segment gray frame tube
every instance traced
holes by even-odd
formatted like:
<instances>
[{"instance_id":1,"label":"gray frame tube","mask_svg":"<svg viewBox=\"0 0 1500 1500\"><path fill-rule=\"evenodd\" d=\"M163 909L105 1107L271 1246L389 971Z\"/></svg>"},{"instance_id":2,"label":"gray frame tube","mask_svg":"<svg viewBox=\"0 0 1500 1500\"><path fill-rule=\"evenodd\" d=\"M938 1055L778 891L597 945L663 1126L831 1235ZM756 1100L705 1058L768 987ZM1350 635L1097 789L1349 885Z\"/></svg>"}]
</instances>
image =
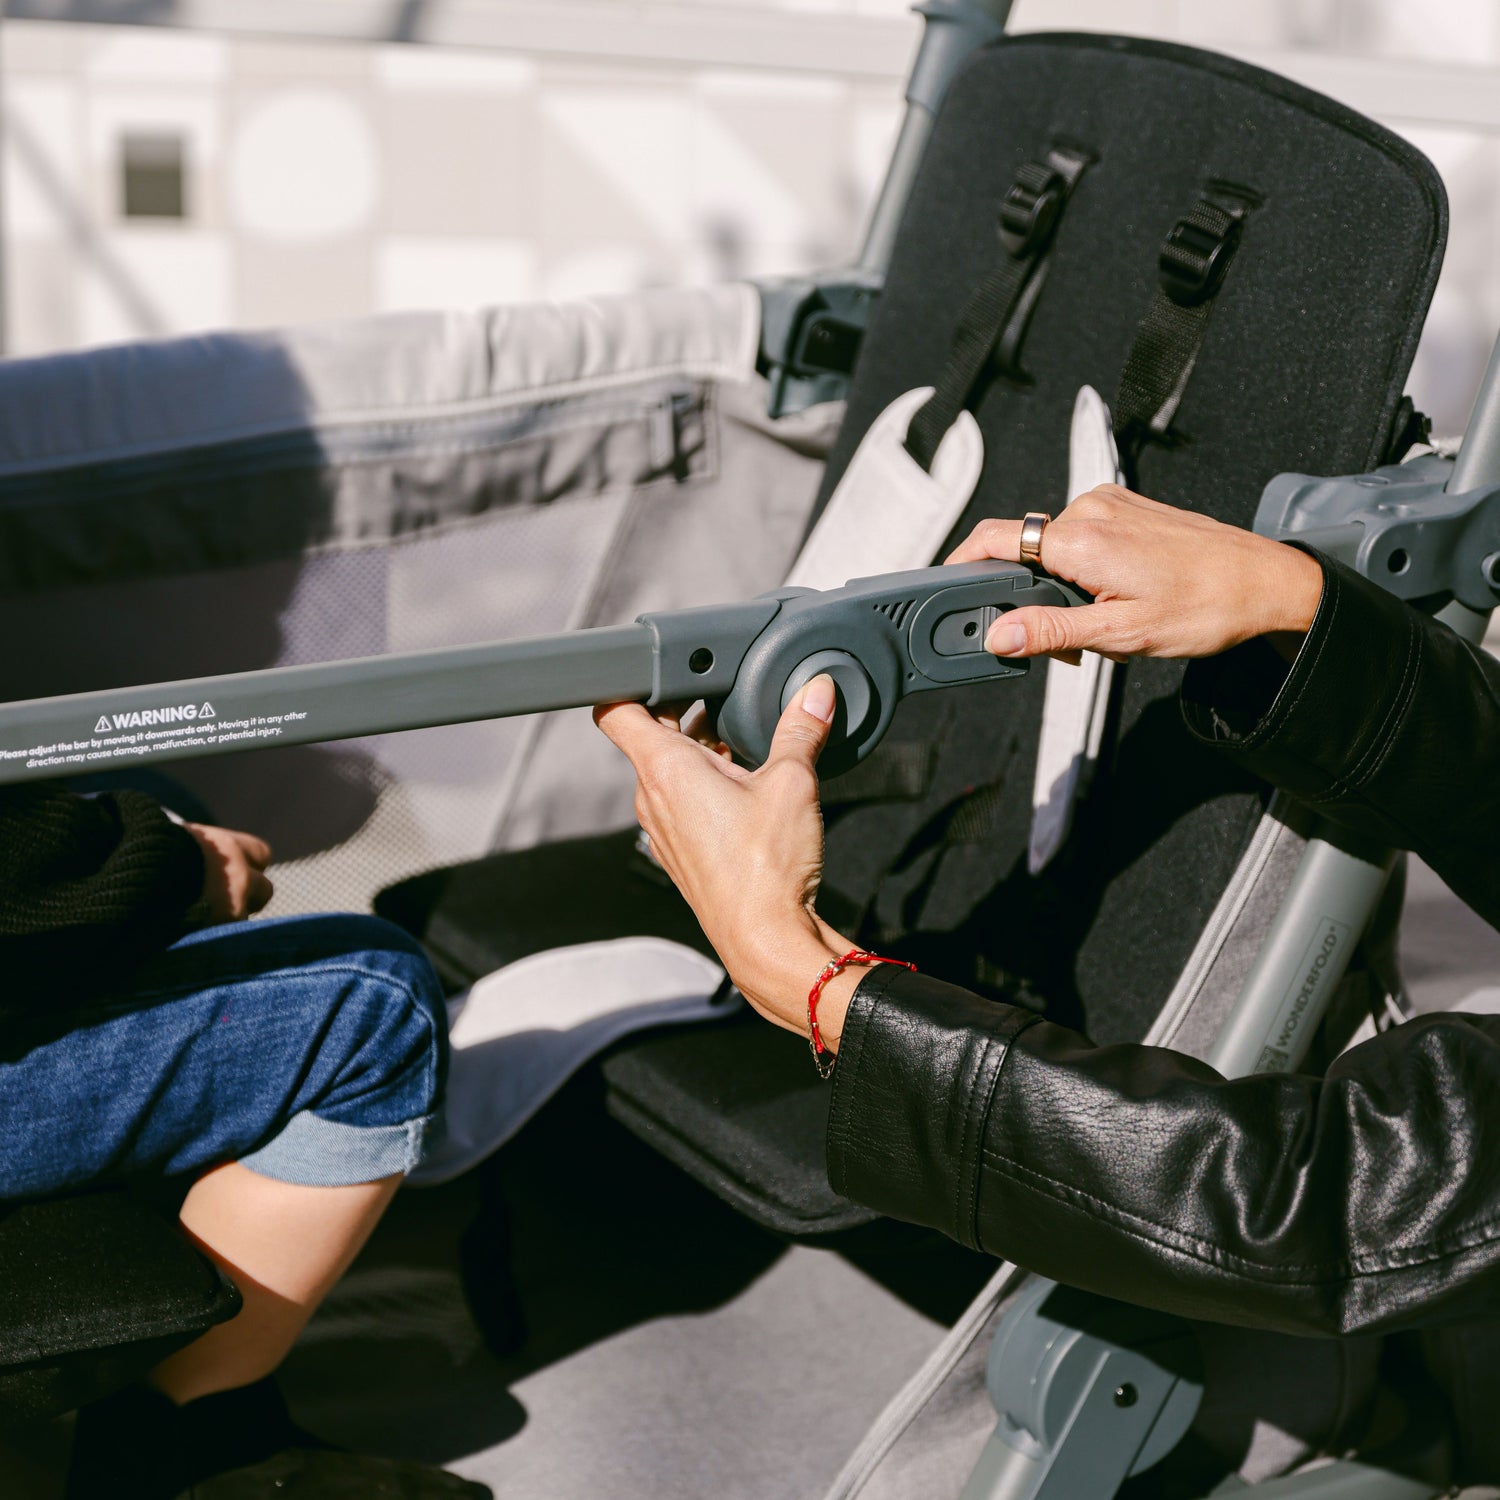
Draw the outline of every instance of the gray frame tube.
<instances>
[{"instance_id":1,"label":"gray frame tube","mask_svg":"<svg viewBox=\"0 0 1500 1500\"><path fill-rule=\"evenodd\" d=\"M1486 372L1481 382L1460 449L1446 488L1447 493L1460 494L1496 482L1500 477L1500 337L1497 337ZM1465 639L1476 645L1482 641L1489 624L1490 613L1475 611L1455 599L1436 616Z\"/></svg>"},{"instance_id":2,"label":"gray frame tube","mask_svg":"<svg viewBox=\"0 0 1500 1500\"><path fill-rule=\"evenodd\" d=\"M216 676L10 703L0 706L0 782L83 774L206 754L315 742L616 701L650 699L658 670L653 630L637 624L511 641Z\"/></svg>"},{"instance_id":3,"label":"gray frame tube","mask_svg":"<svg viewBox=\"0 0 1500 1500\"><path fill-rule=\"evenodd\" d=\"M1225 1077L1298 1066L1382 894L1396 855L1353 851L1326 826L1312 835L1271 929L1207 1059ZM1500 481L1500 342L1498 338L1446 490L1458 494ZM1435 616L1474 645L1482 641L1491 616L1454 601Z\"/></svg>"},{"instance_id":4,"label":"gray frame tube","mask_svg":"<svg viewBox=\"0 0 1500 1500\"><path fill-rule=\"evenodd\" d=\"M1481 382L1447 488L1450 493L1461 493L1500 481L1500 338L1497 338L1486 372Z\"/></svg>"},{"instance_id":5,"label":"gray frame tube","mask_svg":"<svg viewBox=\"0 0 1500 1500\"><path fill-rule=\"evenodd\" d=\"M856 268L883 277L888 268L898 228L929 141L936 113L954 76L973 51L1003 34L1014 0L930 0L916 7L926 22L906 91L907 108L887 171L868 222Z\"/></svg>"},{"instance_id":6,"label":"gray frame tube","mask_svg":"<svg viewBox=\"0 0 1500 1500\"><path fill-rule=\"evenodd\" d=\"M1316 835L1309 842L1253 966L1206 1060L1227 1078L1265 1071L1294 1071L1303 1063L1314 1033L1383 894L1395 860L1395 851L1378 851L1365 858Z\"/></svg>"}]
</instances>

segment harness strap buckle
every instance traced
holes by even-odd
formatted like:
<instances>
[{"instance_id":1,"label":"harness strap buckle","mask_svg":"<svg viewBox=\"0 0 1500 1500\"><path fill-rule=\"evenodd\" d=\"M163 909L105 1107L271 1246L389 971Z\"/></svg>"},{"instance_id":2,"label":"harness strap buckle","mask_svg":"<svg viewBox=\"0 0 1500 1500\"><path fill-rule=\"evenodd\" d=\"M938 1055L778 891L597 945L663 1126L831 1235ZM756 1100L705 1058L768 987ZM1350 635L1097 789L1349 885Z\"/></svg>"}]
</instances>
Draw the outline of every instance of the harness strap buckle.
<instances>
[{"instance_id":1,"label":"harness strap buckle","mask_svg":"<svg viewBox=\"0 0 1500 1500\"><path fill-rule=\"evenodd\" d=\"M1029 161L1021 165L1000 207L997 230L1001 243L1010 255L1018 258L1032 253L1046 241L1055 226L1066 192L1067 184L1060 173L1044 163Z\"/></svg>"},{"instance_id":2,"label":"harness strap buckle","mask_svg":"<svg viewBox=\"0 0 1500 1500\"><path fill-rule=\"evenodd\" d=\"M1158 271L1160 287L1176 303L1183 306L1193 306L1206 300L1214 294L1237 245L1242 226L1242 217L1201 199L1169 232L1159 254Z\"/></svg>"}]
</instances>

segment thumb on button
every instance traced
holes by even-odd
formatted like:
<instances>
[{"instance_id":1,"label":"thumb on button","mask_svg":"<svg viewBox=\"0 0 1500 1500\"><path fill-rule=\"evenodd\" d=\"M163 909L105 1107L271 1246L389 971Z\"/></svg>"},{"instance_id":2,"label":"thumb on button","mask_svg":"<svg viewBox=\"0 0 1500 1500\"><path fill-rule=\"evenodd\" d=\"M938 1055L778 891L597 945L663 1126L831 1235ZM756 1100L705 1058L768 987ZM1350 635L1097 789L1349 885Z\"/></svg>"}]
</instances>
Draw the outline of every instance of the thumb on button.
<instances>
[{"instance_id":1,"label":"thumb on button","mask_svg":"<svg viewBox=\"0 0 1500 1500\"><path fill-rule=\"evenodd\" d=\"M823 673L814 677L804 688L801 695L801 707L803 712L827 724L831 722L837 703L835 683L830 675Z\"/></svg>"},{"instance_id":2,"label":"thumb on button","mask_svg":"<svg viewBox=\"0 0 1500 1500\"><path fill-rule=\"evenodd\" d=\"M836 688L832 677L825 673L813 677L795 697L782 714L772 740L767 766L780 761L800 762L811 768L827 741L837 702Z\"/></svg>"}]
</instances>

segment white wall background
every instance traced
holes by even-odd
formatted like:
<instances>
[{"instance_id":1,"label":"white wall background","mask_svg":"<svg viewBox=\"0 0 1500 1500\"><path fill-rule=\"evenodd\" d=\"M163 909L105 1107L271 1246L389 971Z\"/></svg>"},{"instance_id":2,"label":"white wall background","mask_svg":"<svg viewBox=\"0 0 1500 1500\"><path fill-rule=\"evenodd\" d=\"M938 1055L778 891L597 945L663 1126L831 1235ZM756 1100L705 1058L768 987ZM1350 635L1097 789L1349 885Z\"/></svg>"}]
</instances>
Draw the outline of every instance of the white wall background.
<instances>
[{"instance_id":1,"label":"white wall background","mask_svg":"<svg viewBox=\"0 0 1500 1500\"><path fill-rule=\"evenodd\" d=\"M552 20L546 45L498 50L343 42L285 41L140 28L11 21L0 25L0 186L7 353L34 353L144 335L597 292L830 264L853 250L900 114L900 84L919 29L902 0L698 0L655 8L691 18L692 45L626 61L591 55L588 35L568 19L609 13L568 0L494 0L493 11ZM1412 387L1446 431L1460 427L1500 318L1500 2L1491 0L1252 0L1017 0L1012 29L1106 29L1187 41L1278 65L1380 116L1430 154L1449 186L1454 228L1446 268ZM182 222L125 220L120 205L120 138L125 131L179 132L187 145L187 218ZM737 66L730 41L706 64L719 25L725 37L753 11L765 56L785 66ZM650 14L654 7L617 0L621 15Z\"/></svg>"}]
</instances>

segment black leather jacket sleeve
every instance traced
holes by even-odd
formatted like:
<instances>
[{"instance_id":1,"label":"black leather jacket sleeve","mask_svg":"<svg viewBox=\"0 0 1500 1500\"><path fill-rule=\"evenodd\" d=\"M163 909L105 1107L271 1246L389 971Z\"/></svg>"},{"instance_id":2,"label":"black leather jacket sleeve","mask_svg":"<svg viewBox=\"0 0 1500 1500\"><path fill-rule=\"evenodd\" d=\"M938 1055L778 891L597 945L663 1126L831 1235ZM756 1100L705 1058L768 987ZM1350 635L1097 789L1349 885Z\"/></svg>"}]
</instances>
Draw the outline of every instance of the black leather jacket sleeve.
<instances>
[{"instance_id":1,"label":"black leather jacket sleeve","mask_svg":"<svg viewBox=\"0 0 1500 1500\"><path fill-rule=\"evenodd\" d=\"M1344 567L1322 558L1326 584L1314 624L1289 673L1267 644L1258 640L1218 658L1192 663L1183 684L1183 710L1190 732L1226 751L1256 774L1349 828L1421 856L1462 899L1494 926L1500 924L1500 671L1500 661Z\"/></svg>"},{"instance_id":2,"label":"black leather jacket sleeve","mask_svg":"<svg viewBox=\"0 0 1500 1500\"><path fill-rule=\"evenodd\" d=\"M903 970L874 969L857 990L846 1021L832 1091L828 1166L834 1187L848 1196L1071 1284L1194 1317L1322 1335L1500 1313L1500 1019L1437 1015L1411 1022L1346 1053L1323 1076L1265 1075L1230 1081L1185 1055L1143 1046L1097 1046L1030 1013ZM1183 693L1190 728L1330 815L1421 854L1485 917L1500 916L1500 879L1488 849L1500 821L1500 672L1488 658L1355 576L1331 564L1317 620L1290 672L1262 642L1192 668Z\"/></svg>"}]
</instances>

